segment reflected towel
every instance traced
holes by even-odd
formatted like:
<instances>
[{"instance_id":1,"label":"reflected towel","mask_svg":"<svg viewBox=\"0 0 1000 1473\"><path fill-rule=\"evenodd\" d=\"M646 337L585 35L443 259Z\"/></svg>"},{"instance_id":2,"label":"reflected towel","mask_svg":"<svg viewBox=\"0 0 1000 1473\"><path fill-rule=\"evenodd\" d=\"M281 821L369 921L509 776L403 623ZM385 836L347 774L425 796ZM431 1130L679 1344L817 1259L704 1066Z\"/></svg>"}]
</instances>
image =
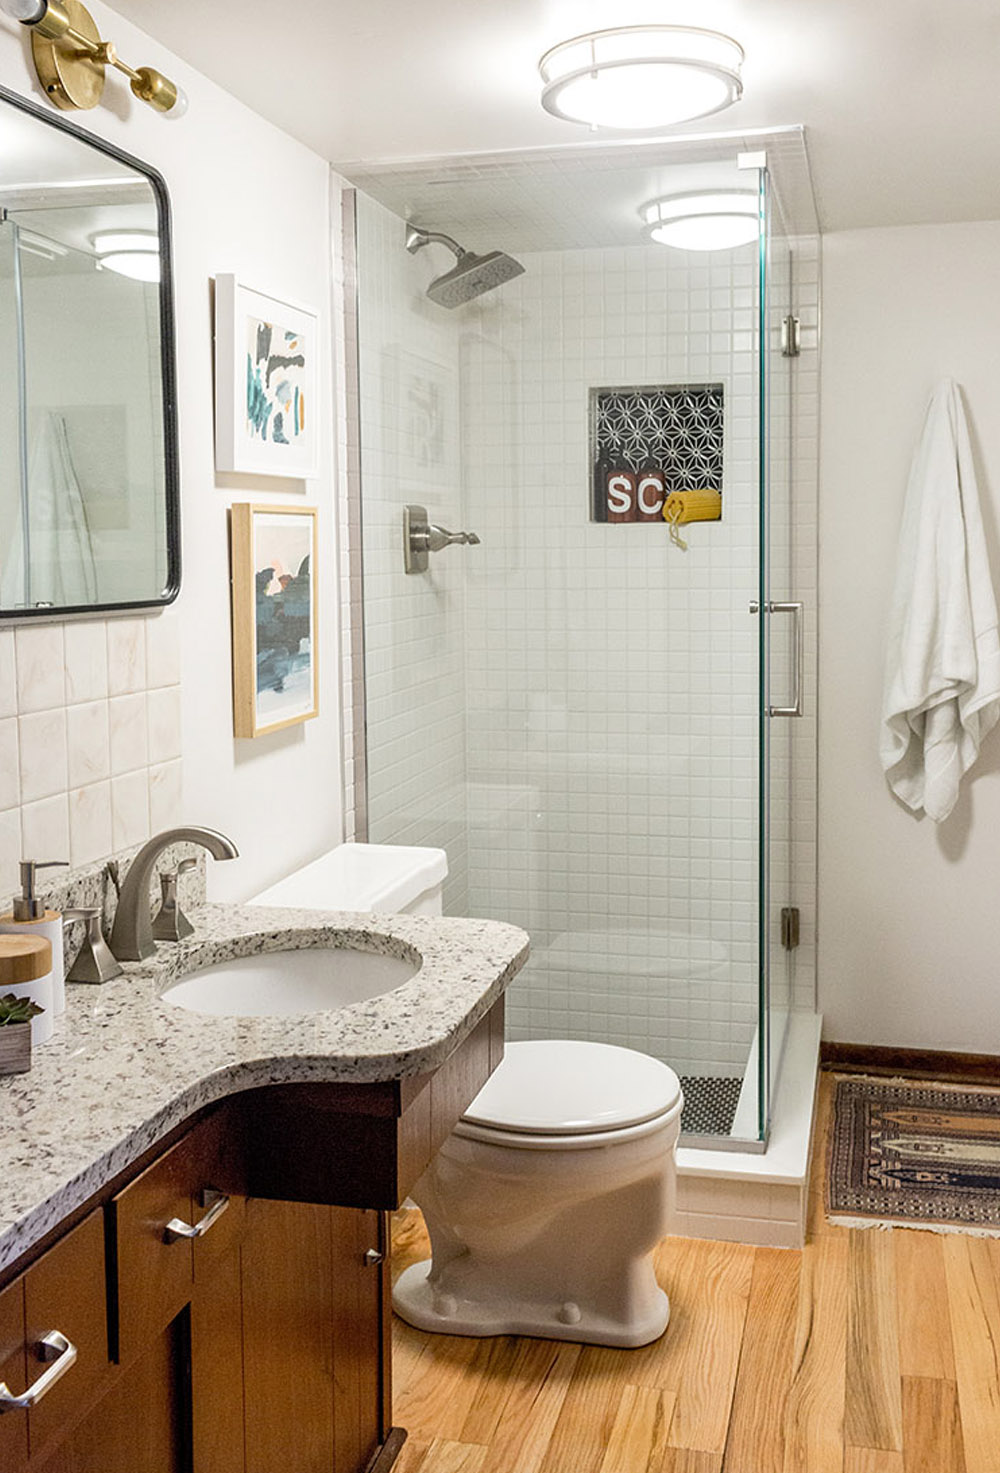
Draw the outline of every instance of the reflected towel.
<instances>
[{"instance_id":1,"label":"reflected towel","mask_svg":"<svg viewBox=\"0 0 1000 1473\"><path fill-rule=\"evenodd\" d=\"M60 413L47 412L42 419L32 449L29 470L31 577L31 602L50 603L62 607L93 604L97 599L97 580L94 556L83 494L73 465L65 419Z\"/></svg>"},{"instance_id":2,"label":"reflected towel","mask_svg":"<svg viewBox=\"0 0 1000 1473\"><path fill-rule=\"evenodd\" d=\"M996 602L990 575L969 437L958 385L946 379L934 391L911 468L902 523L889 631L879 756L892 791L914 812L924 811L938 823L947 817L957 800L959 782L979 754L980 744L1000 716L1000 648Z\"/></svg>"}]
</instances>

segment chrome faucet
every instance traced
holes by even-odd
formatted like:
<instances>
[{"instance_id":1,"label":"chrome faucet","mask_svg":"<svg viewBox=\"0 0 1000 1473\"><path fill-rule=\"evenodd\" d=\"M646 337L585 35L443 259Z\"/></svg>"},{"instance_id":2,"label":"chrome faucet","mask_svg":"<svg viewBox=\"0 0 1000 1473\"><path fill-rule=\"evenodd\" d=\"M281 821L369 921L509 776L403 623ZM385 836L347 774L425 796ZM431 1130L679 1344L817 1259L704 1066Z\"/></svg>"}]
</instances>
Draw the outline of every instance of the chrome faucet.
<instances>
[{"instance_id":1,"label":"chrome faucet","mask_svg":"<svg viewBox=\"0 0 1000 1473\"><path fill-rule=\"evenodd\" d=\"M162 851L175 843L188 842L203 845L217 861L238 857L238 849L224 834L208 828L191 826L171 829L153 837L142 847L132 862L121 887L109 945L114 956L119 961L141 960L153 955L156 949L152 929L150 883L156 860Z\"/></svg>"}]
</instances>

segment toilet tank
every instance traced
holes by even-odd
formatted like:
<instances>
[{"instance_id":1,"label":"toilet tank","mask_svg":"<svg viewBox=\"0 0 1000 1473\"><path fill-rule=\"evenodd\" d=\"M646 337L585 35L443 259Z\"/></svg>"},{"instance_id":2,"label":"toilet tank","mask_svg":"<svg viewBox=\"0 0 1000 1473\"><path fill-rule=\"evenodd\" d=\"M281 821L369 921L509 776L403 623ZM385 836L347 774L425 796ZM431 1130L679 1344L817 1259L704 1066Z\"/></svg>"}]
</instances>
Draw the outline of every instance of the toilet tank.
<instances>
[{"instance_id":1,"label":"toilet tank","mask_svg":"<svg viewBox=\"0 0 1000 1473\"><path fill-rule=\"evenodd\" d=\"M443 912L442 889L448 871L445 851L437 848L348 843L340 845L249 899L248 904L339 910L440 916Z\"/></svg>"}]
</instances>

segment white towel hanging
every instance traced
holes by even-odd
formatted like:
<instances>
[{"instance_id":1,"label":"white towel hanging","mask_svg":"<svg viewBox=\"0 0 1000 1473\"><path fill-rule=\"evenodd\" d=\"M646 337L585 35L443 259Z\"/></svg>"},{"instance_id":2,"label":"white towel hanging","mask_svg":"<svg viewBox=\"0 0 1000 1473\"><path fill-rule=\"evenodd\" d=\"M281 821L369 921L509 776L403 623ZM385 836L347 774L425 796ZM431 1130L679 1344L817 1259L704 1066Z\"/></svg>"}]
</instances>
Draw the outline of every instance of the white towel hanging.
<instances>
[{"instance_id":1,"label":"white towel hanging","mask_svg":"<svg viewBox=\"0 0 1000 1473\"><path fill-rule=\"evenodd\" d=\"M890 618L879 756L892 791L914 812L924 811L938 823L947 817L957 800L960 779L977 758L982 741L1000 717L1000 644L996 603L990 574L969 436L958 385L945 379L934 391L911 468L900 535L897 571Z\"/></svg>"}]
</instances>

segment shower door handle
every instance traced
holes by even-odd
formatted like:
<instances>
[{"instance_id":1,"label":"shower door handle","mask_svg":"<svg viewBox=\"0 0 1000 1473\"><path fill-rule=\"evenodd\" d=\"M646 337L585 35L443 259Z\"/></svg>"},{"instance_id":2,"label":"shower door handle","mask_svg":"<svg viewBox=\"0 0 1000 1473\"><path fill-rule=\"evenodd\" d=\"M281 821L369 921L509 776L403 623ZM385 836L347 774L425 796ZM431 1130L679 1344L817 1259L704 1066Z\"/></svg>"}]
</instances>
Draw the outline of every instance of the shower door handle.
<instances>
[{"instance_id":1,"label":"shower door handle","mask_svg":"<svg viewBox=\"0 0 1000 1473\"><path fill-rule=\"evenodd\" d=\"M791 704L786 706L768 705L768 715L774 717L801 717L803 713L802 706L804 644L803 621L803 605L802 601L790 602L778 602L772 601L767 603L766 607L768 614L783 613L791 613L794 619L793 630L794 649L793 666L793 687ZM753 615L759 612L759 605L757 601L750 601L749 610Z\"/></svg>"}]
</instances>

